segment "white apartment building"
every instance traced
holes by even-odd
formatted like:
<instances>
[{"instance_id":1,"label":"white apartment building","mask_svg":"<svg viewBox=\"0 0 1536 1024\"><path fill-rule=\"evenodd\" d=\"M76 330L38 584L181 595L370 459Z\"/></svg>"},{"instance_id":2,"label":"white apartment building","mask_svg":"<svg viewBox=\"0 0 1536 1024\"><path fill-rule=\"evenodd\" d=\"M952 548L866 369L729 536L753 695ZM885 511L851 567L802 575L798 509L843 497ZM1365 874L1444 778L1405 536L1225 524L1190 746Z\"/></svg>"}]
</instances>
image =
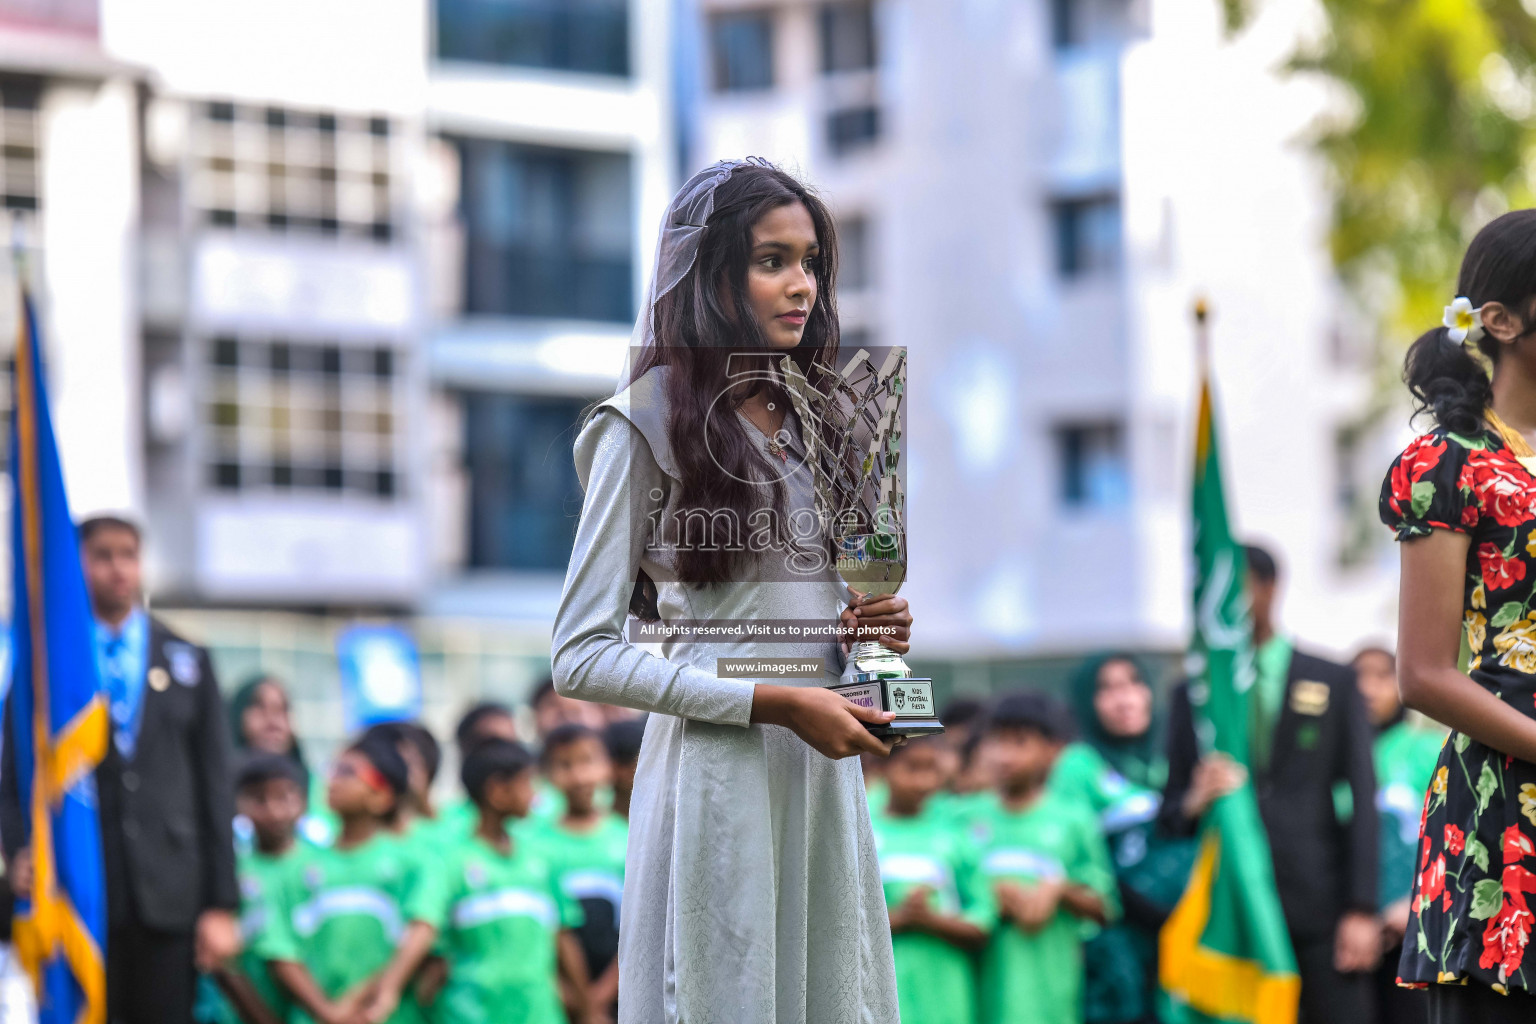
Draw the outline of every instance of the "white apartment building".
<instances>
[{"instance_id":1,"label":"white apartment building","mask_svg":"<svg viewBox=\"0 0 1536 1024\"><path fill-rule=\"evenodd\" d=\"M17 270L19 265L37 295L54 418L73 499L96 507L136 505L142 498L143 459L136 388L140 370L134 358L138 296L133 286L138 235L137 146L138 105L146 70L107 52L100 43L96 0L10 0L0 4L0 225L6 246L21 255L0 261L0 403L0 437L8 433L14 344L18 327ZM0 500L9 516L9 487Z\"/></svg>"},{"instance_id":2,"label":"white apartment building","mask_svg":"<svg viewBox=\"0 0 1536 1024\"><path fill-rule=\"evenodd\" d=\"M503 629L524 628L541 638L545 652L582 497L570 455L576 421L584 406L613 392L653 257L654 231L677 183L677 153L673 128L671 17L669 4L643 0L588 0L565 4L436 0L425 112L442 178L455 198L440 209L452 219L429 224L434 285L425 350L433 382L431 442L436 583L422 610L450 617L494 615Z\"/></svg>"},{"instance_id":3,"label":"white apartment building","mask_svg":"<svg viewBox=\"0 0 1536 1024\"><path fill-rule=\"evenodd\" d=\"M290 681L301 726L314 740L338 739L336 631L357 620L406 622L419 645L428 719L441 728L465 702L484 693L516 700L547 670L549 632L580 503L569 452L580 407L613 388L650 258L654 227L676 181L670 86L670 10L642 0L585 0L567 5L499 0L200 2L178 0L77 0L88 13L95 92L53 90L101 119L116 113L115 132L92 131L81 112L49 118L54 93L29 94L43 132L73 130L44 153L41 177L75 235L42 227L54 393L76 511L125 509L149 523L152 597L159 610L214 647L227 685L260 668ZM11 108L10 51L0 47L0 107ZM29 25L16 59L36 52Z\"/></svg>"},{"instance_id":4,"label":"white apartment building","mask_svg":"<svg viewBox=\"0 0 1536 1024\"><path fill-rule=\"evenodd\" d=\"M1283 620L1305 640L1342 655L1361 639L1391 637L1395 557L1385 531L1366 526L1392 442L1350 427L1368 403L1371 367L1329 271L1323 174L1300 137L1326 100L1320 89L1275 70L1316 18L1310 2L1266 4L1258 24L1232 41L1222 38L1217 4L1184 0L695 0L697 88L682 109L691 166L749 152L773 159L808 178L832 205L842 231L844 341L910 347L908 506L915 663L963 691L1025 678L1054 679L1082 651L1127 648L1175 653L1187 639L1188 497L1196 376L1190 307L1199 294L1210 299L1230 495L1239 530L1276 548L1288 578Z\"/></svg>"}]
</instances>

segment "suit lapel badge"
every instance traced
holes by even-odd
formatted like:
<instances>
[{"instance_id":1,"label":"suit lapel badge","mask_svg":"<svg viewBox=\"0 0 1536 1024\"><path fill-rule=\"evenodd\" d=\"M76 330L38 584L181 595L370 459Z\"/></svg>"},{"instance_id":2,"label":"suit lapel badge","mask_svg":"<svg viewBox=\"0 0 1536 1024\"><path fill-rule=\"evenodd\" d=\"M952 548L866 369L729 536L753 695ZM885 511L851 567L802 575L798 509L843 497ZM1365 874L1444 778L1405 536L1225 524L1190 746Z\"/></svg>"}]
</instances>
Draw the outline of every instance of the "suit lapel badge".
<instances>
[{"instance_id":1,"label":"suit lapel badge","mask_svg":"<svg viewBox=\"0 0 1536 1024\"><path fill-rule=\"evenodd\" d=\"M176 641L170 641L165 644L164 649L170 668L171 676L179 683L187 687L195 686L200 680L200 666L195 649L188 644Z\"/></svg>"},{"instance_id":2,"label":"suit lapel badge","mask_svg":"<svg viewBox=\"0 0 1536 1024\"><path fill-rule=\"evenodd\" d=\"M147 680L151 689L157 692L164 692L170 686L170 676L166 669L160 666L154 666L148 670Z\"/></svg>"},{"instance_id":3,"label":"suit lapel badge","mask_svg":"<svg viewBox=\"0 0 1536 1024\"><path fill-rule=\"evenodd\" d=\"M1330 696L1330 686L1325 683L1307 680L1299 680L1292 685L1290 704L1293 711L1300 715L1313 716L1321 716L1328 710Z\"/></svg>"}]
</instances>

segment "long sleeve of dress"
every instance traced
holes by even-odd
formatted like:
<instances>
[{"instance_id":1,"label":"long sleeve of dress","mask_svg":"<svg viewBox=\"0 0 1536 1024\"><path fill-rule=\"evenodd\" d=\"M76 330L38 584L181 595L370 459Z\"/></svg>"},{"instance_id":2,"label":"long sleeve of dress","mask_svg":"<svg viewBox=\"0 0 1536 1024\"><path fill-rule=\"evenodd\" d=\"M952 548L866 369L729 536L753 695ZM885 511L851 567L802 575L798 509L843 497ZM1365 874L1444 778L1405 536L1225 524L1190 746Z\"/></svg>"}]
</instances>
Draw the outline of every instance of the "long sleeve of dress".
<instances>
[{"instance_id":1,"label":"long sleeve of dress","mask_svg":"<svg viewBox=\"0 0 1536 1024\"><path fill-rule=\"evenodd\" d=\"M745 726L750 722L754 685L750 680L723 679L696 667L670 661L630 644L624 634L628 603L650 535L649 509L662 507L656 498L671 486L643 435L618 409L601 407L578 435L573 454L586 494L555 623L552 648L553 676L557 691L566 696L721 724Z\"/></svg>"}]
</instances>

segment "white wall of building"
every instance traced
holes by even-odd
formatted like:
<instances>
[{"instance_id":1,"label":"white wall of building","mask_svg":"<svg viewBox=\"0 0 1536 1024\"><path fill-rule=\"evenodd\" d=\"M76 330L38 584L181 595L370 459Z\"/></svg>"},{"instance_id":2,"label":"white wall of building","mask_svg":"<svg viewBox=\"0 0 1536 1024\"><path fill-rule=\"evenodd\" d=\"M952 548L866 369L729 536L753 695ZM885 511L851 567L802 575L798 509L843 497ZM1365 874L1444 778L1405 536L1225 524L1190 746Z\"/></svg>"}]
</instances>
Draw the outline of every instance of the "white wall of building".
<instances>
[{"instance_id":1,"label":"white wall of building","mask_svg":"<svg viewBox=\"0 0 1536 1024\"><path fill-rule=\"evenodd\" d=\"M385 111L405 115L420 111L425 86L428 0L260 0L211 3L198 0L101 0L101 42L112 54L152 69L161 91L196 96L232 96L292 106Z\"/></svg>"},{"instance_id":2,"label":"white wall of building","mask_svg":"<svg viewBox=\"0 0 1536 1024\"><path fill-rule=\"evenodd\" d=\"M137 83L125 76L105 80L56 83L44 91L40 114L42 215L37 230L46 299L42 305L56 433L72 506L79 514L107 509L141 511L143 506L143 444L137 309L138 176Z\"/></svg>"}]
</instances>

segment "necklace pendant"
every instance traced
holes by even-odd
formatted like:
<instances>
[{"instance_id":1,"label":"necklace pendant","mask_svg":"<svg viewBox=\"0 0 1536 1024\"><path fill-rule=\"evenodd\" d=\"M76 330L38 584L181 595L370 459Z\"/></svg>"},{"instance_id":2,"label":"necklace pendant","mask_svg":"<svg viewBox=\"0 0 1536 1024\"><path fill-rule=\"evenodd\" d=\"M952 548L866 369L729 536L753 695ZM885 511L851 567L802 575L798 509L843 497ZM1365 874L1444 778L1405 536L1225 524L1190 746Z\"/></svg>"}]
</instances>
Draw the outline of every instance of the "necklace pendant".
<instances>
[{"instance_id":1,"label":"necklace pendant","mask_svg":"<svg viewBox=\"0 0 1536 1024\"><path fill-rule=\"evenodd\" d=\"M765 448L768 454L777 458L782 462L787 462L787 454L783 447L776 442L770 439L765 442Z\"/></svg>"}]
</instances>

